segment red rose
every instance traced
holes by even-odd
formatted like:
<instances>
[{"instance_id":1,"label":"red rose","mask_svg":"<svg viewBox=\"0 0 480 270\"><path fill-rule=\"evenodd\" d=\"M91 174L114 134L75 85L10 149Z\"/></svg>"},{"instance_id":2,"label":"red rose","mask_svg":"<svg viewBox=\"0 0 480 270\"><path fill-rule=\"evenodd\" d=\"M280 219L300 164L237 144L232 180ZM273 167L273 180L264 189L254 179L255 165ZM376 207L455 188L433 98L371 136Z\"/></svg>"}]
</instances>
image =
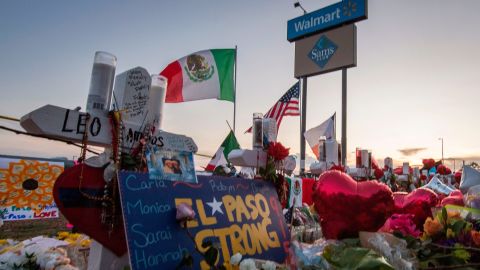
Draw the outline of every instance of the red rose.
<instances>
[{"instance_id":1,"label":"red rose","mask_svg":"<svg viewBox=\"0 0 480 270\"><path fill-rule=\"evenodd\" d=\"M289 148L285 148L280 142L271 142L268 147L268 151L267 152L268 156L272 157L275 161L280 161L286 158L289 154Z\"/></svg>"}]
</instances>

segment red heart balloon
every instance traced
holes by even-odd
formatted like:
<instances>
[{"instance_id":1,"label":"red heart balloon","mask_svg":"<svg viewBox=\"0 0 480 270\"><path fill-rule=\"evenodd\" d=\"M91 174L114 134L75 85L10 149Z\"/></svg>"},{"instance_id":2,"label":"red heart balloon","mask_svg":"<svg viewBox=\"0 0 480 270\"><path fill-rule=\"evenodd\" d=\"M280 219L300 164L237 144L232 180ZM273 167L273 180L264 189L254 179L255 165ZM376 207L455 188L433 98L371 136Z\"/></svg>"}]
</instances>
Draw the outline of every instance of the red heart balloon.
<instances>
[{"instance_id":1,"label":"red heart balloon","mask_svg":"<svg viewBox=\"0 0 480 270\"><path fill-rule=\"evenodd\" d=\"M109 229L104 226L101 221L102 202L90 199L79 192L79 177L83 166L83 178L81 188L83 192L96 197L102 197L104 190L103 168L95 168L85 165L77 165L66 170L59 176L54 185L53 193L55 202L61 212L66 218L71 223L81 231L97 241L110 250L118 256L123 255L127 250L123 220L119 199L116 205L115 225L113 229L109 234Z\"/></svg>"},{"instance_id":2,"label":"red heart balloon","mask_svg":"<svg viewBox=\"0 0 480 270\"><path fill-rule=\"evenodd\" d=\"M446 197L441 200L441 205L442 207L448 204L453 205L464 206L464 200L462 192L459 190L455 190L449 194L450 195Z\"/></svg>"},{"instance_id":3,"label":"red heart balloon","mask_svg":"<svg viewBox=\"0 0 480 270\"><path fill-rule=\"evenodd\" d=\"M358 231L368 231L373 232L378 230L392 213L394 209L394 203L391 190L384 184L376 181L357 182L348 175L338 171L327 171L321 175L313 195L315 207L321 218L321 225L324 236L328 239L339 239L353 237L358 237Z\"/></svg>"},{"instance_id":4,"label":"red heart balloon","mask_svg":"<svg viewBox=\"0 0 480 270\"><path fill-rule=\"evenodd\" d=\"M410 193L401 192L397 192L393 193L395 204L395 214L413 214L414 216L413 220L416 225L418 229L423 229L423 225L427 217L432 217L431 207L433 207L437 204L438 198L436 193L429 189L425 188L419 188Z\"/></svg>"},{"instance_id":5,"label":"red heart balloon","mask_svg":"<svg viewBox=\"0 0 480 270\"><path fill-rule=\"evenodd\" d=\"M403 209L403 205L404 205L405 198L408 194L408 192L395 192L393 193L395 208L395 212L399 212L397 211Z\"/></svg>"}]
</instances>

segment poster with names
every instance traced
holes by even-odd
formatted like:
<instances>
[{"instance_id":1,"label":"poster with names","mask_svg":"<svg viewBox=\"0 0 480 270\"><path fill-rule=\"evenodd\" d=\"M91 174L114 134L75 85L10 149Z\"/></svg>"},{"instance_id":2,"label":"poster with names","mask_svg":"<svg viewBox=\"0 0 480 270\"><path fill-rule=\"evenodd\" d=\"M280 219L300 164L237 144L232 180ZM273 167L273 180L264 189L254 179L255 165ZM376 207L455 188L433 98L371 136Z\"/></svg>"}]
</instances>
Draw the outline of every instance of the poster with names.
<instances>
[{"instance_id":1,"label":"poster with names","mask_svg":"<svg viewBox=\"0 0 480 270\"><path fill-rule=\"evenodd\" d=\"M180 263L184 254L189 252L193 257L193 269L200 269L207 264L195 249L195 243L201 251L205 251L201 244L208 240L219 249L218 266L228 263L232 255L239 252L246 258L255 258L280 262L284 262L289 244L290 235L282 214L282 209L273 185L265 181L209 176L198 176L198 183L191 183L180 181L167 181L149 177L149 175L130 172L121 172L119 181L122 206L131 265L132 270L149 269L175 269ZM176 222L176 206L182 203L190 205L196 214L196 219L187 223L188 231Z\"/></svg>"}]
</instances>

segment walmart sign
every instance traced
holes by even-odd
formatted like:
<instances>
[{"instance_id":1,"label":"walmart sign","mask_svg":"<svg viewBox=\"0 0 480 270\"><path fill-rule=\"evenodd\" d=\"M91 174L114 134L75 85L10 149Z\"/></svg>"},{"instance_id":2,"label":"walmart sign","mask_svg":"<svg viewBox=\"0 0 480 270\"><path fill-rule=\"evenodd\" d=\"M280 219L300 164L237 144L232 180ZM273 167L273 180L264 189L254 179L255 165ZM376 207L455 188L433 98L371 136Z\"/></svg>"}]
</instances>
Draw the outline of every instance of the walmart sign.
<instances>
[{"instance_id":1,"label":"walmart sign","mask_svg":"<svg viewBox=\"0 0 480 270\"><path fill-rule=\"evenodd\" d=\"M307 36L333 28L348 23L359 21L367 18L367 0L343 0L343 1L293 19L289 20L287 26L287 40L291 42Z\"/></svg>"}]
</instances>

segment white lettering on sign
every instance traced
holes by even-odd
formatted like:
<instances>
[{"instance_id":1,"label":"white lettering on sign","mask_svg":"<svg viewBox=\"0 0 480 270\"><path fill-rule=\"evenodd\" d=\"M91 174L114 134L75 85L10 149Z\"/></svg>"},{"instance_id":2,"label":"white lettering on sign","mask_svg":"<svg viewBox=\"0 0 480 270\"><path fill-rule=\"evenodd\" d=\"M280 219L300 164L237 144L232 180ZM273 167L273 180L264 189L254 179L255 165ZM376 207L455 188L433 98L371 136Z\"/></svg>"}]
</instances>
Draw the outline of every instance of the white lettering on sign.
<instances>
[{"instance_id":1,"label":"white lettering on sign","mask_svg":"<svg viewBox=\"0 0 480 270\"><path fill-rule=\"evenodd\" d=\"M336 10L330 13L325 14L321 16L313 17L294 23L295 31L302 31L310 29L308 28L313 28L319 25L330 22L331 21L336 19L340 19L340 8L337 8Z\"/></svg>"},{"instance_id":2,"label":"white lettering on sign","mask_svg":"<svg viewBox=\"0 0 480 270\"><path fill-rule=\"evenodd\" d=\"M328 48L322 49L314 48L311 52L311 56L312 60L317 61L323 61L327 60L334 54L335 50L335 48L334 47L330 47Z\"/></svg>"}]
</instances>

